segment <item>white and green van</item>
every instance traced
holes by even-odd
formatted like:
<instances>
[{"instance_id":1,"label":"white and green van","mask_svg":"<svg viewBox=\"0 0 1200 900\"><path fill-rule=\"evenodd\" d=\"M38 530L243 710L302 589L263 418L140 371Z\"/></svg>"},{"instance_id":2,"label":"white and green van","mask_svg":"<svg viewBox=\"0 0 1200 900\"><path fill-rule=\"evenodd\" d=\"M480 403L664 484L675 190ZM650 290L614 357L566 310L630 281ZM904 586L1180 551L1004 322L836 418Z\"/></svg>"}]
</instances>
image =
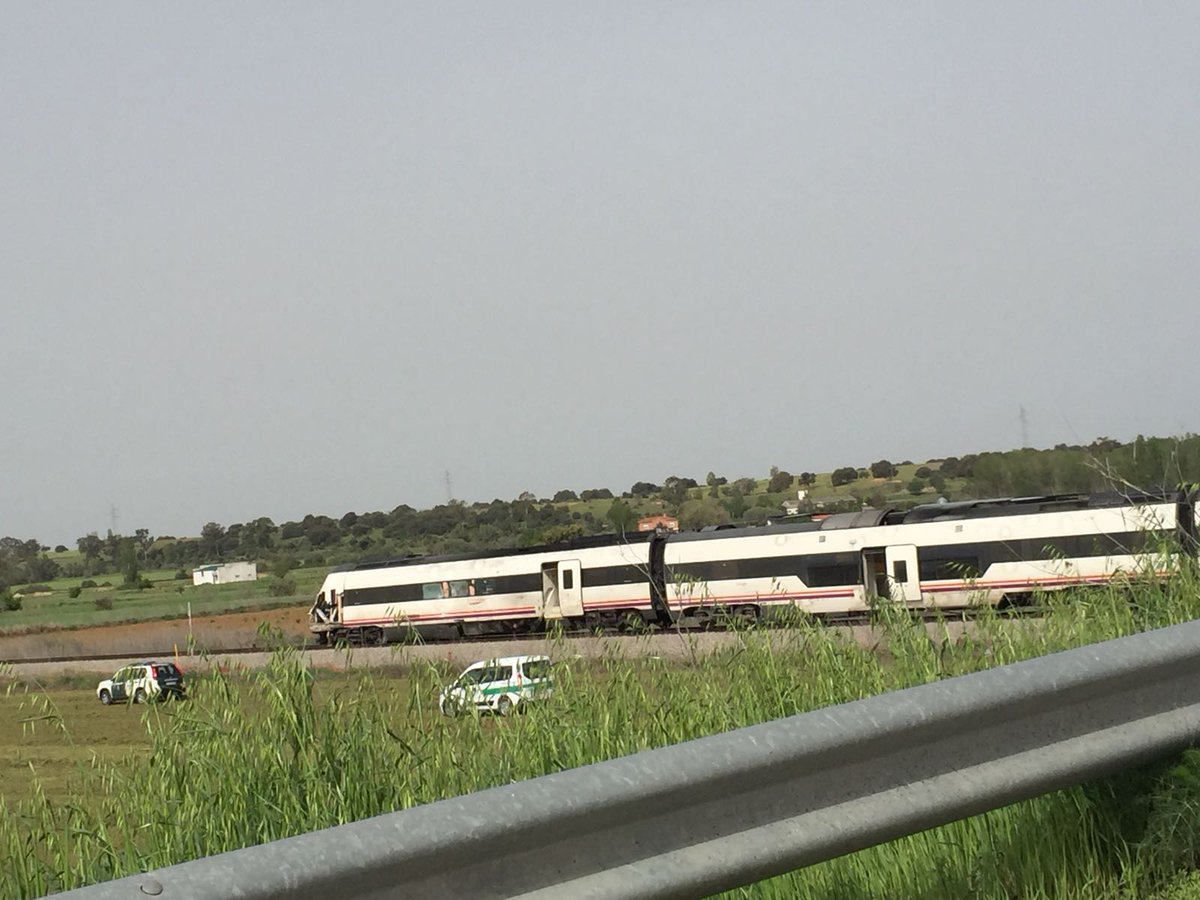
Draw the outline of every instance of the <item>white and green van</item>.
<instances>
[{"instance_id":1,"label":"white and green van","mask_svg":"<svg viewBox=\"0 0 1200 900\"><path fill-rule=\"evenodd\" d=\"M514 656L476 662L467 667L439 696L439 708L444 715L456 715L470 711L491 711L501 715L508 715L521 710L529 703L541 700L553 693L552 661L547 656Z\"/></svg>"}]
</instances>

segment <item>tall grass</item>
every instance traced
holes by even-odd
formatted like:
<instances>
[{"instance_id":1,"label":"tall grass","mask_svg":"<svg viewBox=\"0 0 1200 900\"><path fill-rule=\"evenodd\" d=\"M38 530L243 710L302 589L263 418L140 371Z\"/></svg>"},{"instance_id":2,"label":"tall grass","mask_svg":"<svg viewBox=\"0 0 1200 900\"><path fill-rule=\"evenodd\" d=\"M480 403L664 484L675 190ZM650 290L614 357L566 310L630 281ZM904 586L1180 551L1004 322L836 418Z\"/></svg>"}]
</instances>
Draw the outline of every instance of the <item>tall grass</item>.
<instances>
[{"instance_id":1,"label":"tall grass","mask_svg":"<svg viewBox=\"0 0 1200 900\"><path fill-rule=\"evenodd\" d=\"M511 719L440 717L434 701L447 672L432 666L412 670L401 683L365 669L336 682L315 678L303 655L282 647L261 671L212 675L197 683L192 702L149 707L143 712L151 749L149 761L79 767L72 804L53 803L32 774L30 794L0 808L0 896L30 896L115 877L747 725L1196 617L1200 602L1195 576L1185 572L1164 584L1136 581L1128 586L1047 597L1042 618L1015 620L982 608L968 634L952 641L954 622L921 623L891 604L875 609L877 644L864 646L821 624L797 620L790 629L745 630L733 648L702 656L685 634L675 660L631 659L613 653L600 660L571 659L569 641L561 645L558 690L549 702ZM1200 761L1189 755L1084 788L1061 791L735 891L734 897L1141 897L1194 863L1200 847ZM46 704L42 719L53 726L54 709Z\"/></svg>"}]
</instances>

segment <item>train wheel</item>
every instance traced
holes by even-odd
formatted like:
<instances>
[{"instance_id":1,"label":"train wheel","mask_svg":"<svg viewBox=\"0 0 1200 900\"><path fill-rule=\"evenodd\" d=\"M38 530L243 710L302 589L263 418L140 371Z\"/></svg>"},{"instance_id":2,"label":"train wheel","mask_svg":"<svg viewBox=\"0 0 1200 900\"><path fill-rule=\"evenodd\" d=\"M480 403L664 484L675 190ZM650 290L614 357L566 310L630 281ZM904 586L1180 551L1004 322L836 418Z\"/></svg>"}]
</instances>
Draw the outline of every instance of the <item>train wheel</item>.
<instances>
[{"instance_id":1,"label":"train wheel","mask_svg":"<svg viewBox=\"0 0 1200 900\"><path fill-rule=\"evenodd\" d=\"M364 629L363 634L363 644L369 646L383 646L386 642L385 633L383 628L372 628Z\"/></svg>"},{"instance_id":2,"label":"train wheel","mask_svg":"<svg viewBox=\"0 0 1200 900\"><path fill-rule=\"evenodd\" d=\"M621 614L618 620L618 631L622 633L637 633L643 631L645 627L644 621L640 614L632 611L626 611Z\"/></svg>"},{"instance_id":3,"label":"train wheel","mask_svg":"<svg viewBox=\"0 0 1200 900\"><path fill-rule=\"evenodd\" d=\"M733 621L738 627L748 627L756 625L759 619L759 611L756 606L748 605L739 606L734 612Z\"/></svg>"}]
</instances>

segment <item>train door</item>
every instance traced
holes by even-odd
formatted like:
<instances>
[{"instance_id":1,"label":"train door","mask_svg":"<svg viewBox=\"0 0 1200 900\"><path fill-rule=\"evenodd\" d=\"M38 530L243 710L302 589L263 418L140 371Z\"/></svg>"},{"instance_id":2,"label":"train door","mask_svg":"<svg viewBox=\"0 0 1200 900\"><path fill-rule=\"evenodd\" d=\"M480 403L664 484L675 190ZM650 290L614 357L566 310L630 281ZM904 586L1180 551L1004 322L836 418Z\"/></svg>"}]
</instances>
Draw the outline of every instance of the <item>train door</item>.
<instances>
[{"instance_id":1,"label":"train door","mask_svg":"<svg viewBox=\"0 0 1200 900\"><path fill-rule=\"evenodd\" d=\"M579 560L567 560L558 562L558 592L560 613L564 617L583 617L583 610L581 584L581 565Z\"/></svg>"},{"instance_id":2,"label":"train door","mask_svg":"<svg viewBox=\"0 0 1200 900\"><path fill-rule=\"evenodd\" d=\"M908 604L918 604L921 600L917 554L917 548L913 545L888 546L885 551L887 575L892 587L892 597Z\"/></svg>"},{"instance_id":3,"label":"train door","mask_svg":"<svg viewBox=\"0 0 1200 900\"><path fill-rule=\"evenodd\" d=\"M559 598L558 585L558 572L557 563L552 562L543 564L541 568L542 578L542 595L538 613L544 619L558 619L562 617Z\"/></svg>"},{"instance_id":4,"label":"train door","mask_svg":"<svg viewBox=\"0 0 1200 900\"><path fill-rule=\"evenodd\" d=\"M865 549L862 556L863 570L863 581L868 597L873 596L884 598L889 598L891 594L889 589L886 550L881 549Z\"/></svg>"},{"instance_id":5,"label":"train door","mask_svg":"<svg viewBox=\"0 0 1200 900\"><path fill-rule=\"evenodd\" d=\"M581 565L579 560L566 560L542 564L542 597L540 615L545 619L557 619L579 617L583 615L581 583Z\"/></svg>"}]
</instances>

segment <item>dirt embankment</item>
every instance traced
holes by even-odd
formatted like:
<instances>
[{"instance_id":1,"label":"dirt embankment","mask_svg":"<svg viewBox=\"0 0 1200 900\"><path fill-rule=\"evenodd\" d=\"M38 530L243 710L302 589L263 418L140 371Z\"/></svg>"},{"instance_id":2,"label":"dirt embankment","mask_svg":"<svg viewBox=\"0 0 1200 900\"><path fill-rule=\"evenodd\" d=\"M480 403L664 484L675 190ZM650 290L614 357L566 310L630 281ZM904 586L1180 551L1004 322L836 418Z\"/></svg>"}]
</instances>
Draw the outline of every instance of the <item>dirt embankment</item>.
<instances>
[{"instance_id":1,"label":"dirt embankment","mask_svg":"<svg viewBox=\"0 0 1200 900\"><path fill-rule=\"evenodd\" d=\"M174 619L17 635L0 636L0 660L14 661L48 658L126 654L133 656L163 655L186 650L189 638L189 623L187 619ZM299 642L310 638L306 609L282 608L193 618L190 632L198 649L216 651L266 646L259 634L260 625L264 623L282 632L287 640Z\"/></svg>"}]
</instances>

